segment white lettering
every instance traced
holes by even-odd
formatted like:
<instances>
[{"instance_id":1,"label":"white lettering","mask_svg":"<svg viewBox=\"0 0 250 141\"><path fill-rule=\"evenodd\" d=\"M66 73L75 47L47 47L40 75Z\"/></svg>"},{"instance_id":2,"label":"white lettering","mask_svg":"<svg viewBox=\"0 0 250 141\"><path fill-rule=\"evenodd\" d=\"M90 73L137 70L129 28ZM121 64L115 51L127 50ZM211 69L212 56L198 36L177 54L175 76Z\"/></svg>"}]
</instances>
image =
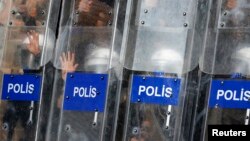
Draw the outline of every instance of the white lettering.
<instances>
[{"instance_id":1,"label":"white lettering","mask_svg":"<svg viewBox=\"0 0 250 141\"><path fill-rule=\"evenodd\" d=\"M13 89L14 85L11 83L9 83L8 86L8 92L9 94L12 89Z\"/></svg>"},{"instance_id":2,"label":"white lettering","mask_svg":"<svg viewBox=\"0 0 250 141\"><path fill-rule=\"evenodd\" d=\"M146 89L146 95L151 96L155 95L154 94L154 87L152 86L148 86Z\"/></svg>"},{"instance_id":3,"label":"white lettering","mask_svg":"<svg viewBox=\"0 0 250 141\"><path fill-rule=\"evenodd\" d=\"M246 90L244 90L243 87L239 93L238 94L236 90L225 90L227 91L222 90L218 90L217 93L216 100L221 100L219 99L223 98L228 101L232 100L235 101L249 101L250 95L250 91Z\"/></svg>"},{"instance_id":4,"label":"white lettering","mask_svg":"<svg viewBox=\"0 0 250 141\"><path fill-rule=\"evenodd\" d=\"M220 131L217 129L212 129L212 136L247 136L246 133L246 131L234 131L231 129L228 131Z\"/></svg>"},{"instance_id":5,"label":"white lettering","mask_svg":"<svg viewBox=\"0 0 250 141\"><path fill-rule=\"evenodd\" d=\"M168 87L167 89L166 87L166 92L165 96L169 98L170 96L171 98L172 92L172 88Z\"/></svg>"},{"instance_id":6,"label":"white lettering","mask_svg":"<svg viewBox=\"0 0 250 141\"><path fill-rule=\"evenodd\" d=\"M244 89L242 87L241 92L240 101L244 100L243 99L243 94L244 96L243 92L244 94Z\"/></svg>"},{"instance_id":7,"label":"white lettering","mask_svg":"<svg viewBox=\"0 0 250 141\"><path fill-rule=\"evenodd\" d=\"M78 97L83 97L85 94L85 88L81 87L77 89L79 89L78 95L80 96Z\"/></svg>"},{"instance_id":8,"label":"white lettering","mask_svg":"<svg viewBox=\"0 0 250 141\"><path fill-rule=\"evenodd\" d=\"M171 97L173 93L173 89L171 87L167 87L164 85L161 86L163 87L158 87L157 85L156 87L150 86L146 86L148 87L140 85L138 90L138 94L139 96L141 95L145 95L151 97L164 97L169 98Z\"/></svg>"},{"instance_id":9,"label":"white lettering","mask_svg":"<svg viewBox=\"0 0 250 141\"><path fill-rule=\"evenodd\" d=\"M243 136L247 136L246 131L242 131L241 134Z\"/></svg>"},{"instance_id":10,"label":"white lettering","mask_svg":"<svg viewBox=\"0 0 250 141\"><path fill-rule=\"evenodd\" d=\"M156 87L155 90L155 96L157 97L161 97L161 94L158 94L158 87Z\"/></svg>"},{"instance_id":11,"label":"white lettering","mask_svg":"<svg viewBox=\"0 0 250 141\"><path fill-rule=\"evenodd\" d=\"M96 93L97 89L95 88L93 88L91 92L91 97L94 98L96 97Z\"/></svg>"},{"instance_id":12,"label":"white lettering","mask_svg":"<svg viewBox=\"0 0 250 141\"><path fill-rule=\"evenodd\" d=\"M29 84L29 82L27 82L26 85L22 84L16 84L10 83L9 82L7 91L8 93L12 92L16 94L33 94L35 86L34 84Z\"/></svg>"},{"instance_id":13,"label":"white lettering","mask_svg":"<svg viewBox=\"0 0 250 141\"><path fill-rule=\"evenodd\" d=\"M29 88L28 91L29 94L32 94L34 90L34 84L30 84L28 88Z\"/></svg>"},{"instance_id":14,"label":"white lettering","mask_svg":"<svg viewBox=\"0 0 250 141\"><path fill-rule=\"evenodd\" d=\"M95 98L97 95L97 88L90 86L89 88L85 87L74 87L73 92L73 97L75 97L79 96L81 98Z\"/></svg>"},{"instance_id":15,"label":"white lettering","mask_svg":"<svg viewBox=\"0 0 250 141\"><path fill-rule=\"evenodd\" d=\"M139 94L137 95L141 95L142 92L145 92L146 88L145 86L139 86Z\"/></svg>"},{"instance_id":16,"label":"white lettering","mask_svg":"<svg viewBox=\"0 0 250 141\"><path fill-rule=\"evenodd\" d=\"M235 101L239 101L240 99L241 98L237 98L237 91L234 91L233 100Z\"/></svg>"},{"instance_id":17,"label":"white lettering","mask_svg":"<svg viewBox=\"0 0 250 141\"><path fill-rule=\"evenodd\" d=\"M73 96L75 97L78 92L79 94L79 88L78 87L74 87L74 91Z\"/></svg>"},{"instance_id":18,"label":"white lettering","mask_svg":"<svg viewBox=\"0 0 250 141\"><path fill-rule=\"evenodd\" d=\"M224 95L224 91L222 90L218 90L217 93L217 98L215 99L219 100L221 98L218 98Z\"/></svg>"},{"instance_id":19,"label":"white lettering","mask_svg":"<svg viewBox=\"0 0 250 141\"><path fill-rule=\"evenodd\" d=\"M164 93L165 89L165 85L163 85L162 92L162 97L166 96L165 95L165 91Z\"/></svg>"},{"instance_id":20,"label":"white lettering","mask_svg":"<svg viewBox=\"0 0 250 141\"><path fill-rule=\"evenodd\" d=\"M219 136L218 133L218 129L212 129L212 136Z\"/></svg>"},{"instance_id":21,"label":"white lettering","mask_svg":"<svg viewBox=\"0 0 250 141\"><path fill-rule=\"evenodd\" d=\"M226 101L227 100L231 100L233 97L233 92L231 90L227 90L224 95Z\"/></svg>"},{"instance_id":22,"label":"white lettering","mask_svg":"<svg viewBox=\"0 0 250 141\"><path fill-rule=\"evenodd\" d=\"M244 101L249 101L250 97L250 91L245 91L244 96Z\"/></svg>"},{"instance_id":23,"label":"white lettering","mask_svg":"<svg viewBox=\"0 0 250 141\"><path fill-rule=\"evenodd\" d=\"M17 84L15 85L14 86L14 93L19 93L20 91L20 86L21 85Z\"/></svg>"}]
</instances>

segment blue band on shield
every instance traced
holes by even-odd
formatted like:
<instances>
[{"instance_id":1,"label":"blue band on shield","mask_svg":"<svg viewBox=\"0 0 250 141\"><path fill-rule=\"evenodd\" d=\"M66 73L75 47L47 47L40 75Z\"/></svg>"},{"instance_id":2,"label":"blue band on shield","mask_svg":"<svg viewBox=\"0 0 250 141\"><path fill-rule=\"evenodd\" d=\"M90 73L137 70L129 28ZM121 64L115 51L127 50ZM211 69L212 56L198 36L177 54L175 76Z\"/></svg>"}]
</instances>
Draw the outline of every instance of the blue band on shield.
<instances>
[{"instance_id":1,"label":"blue band on shield","mask_svg":"<svg viewBox=\"0 0 250 141\"><path fill-rule=\"evenodd\" d=\"M2 99L5 100L27 101L39 101L40 97L41 81L41 77L40 75L26 74L21 75L5 74L3 80Z\"/></svg>"},{"instance_id":2,"label":"blue band on shield","mask_svg":"<svg viewBox=\"0 0 250 141\"><path fill-rule=\"evenodd\" d=\"M134 75L133 78L131 94L131 102L134 103L144 103L151 104L170 105L178 105L178 102L180 87L181 80L176 78L152 77L154 76L149 77L149 76Z\"/></svg>"},{"instance_id":3,"label":"blue band on shield","mask_svg":"<svg viewBox=\"0 0 250 141\"><path fill-rule=\"evenodd\" d=\"M250 108L250 81L246 80L220 80L216 79L218 80L212 80L210 94L209 107L211 108L215 107L226 108L234 108L245 109Z\"/></svg>"},{"instance_id":4,"label":"blue band on shield","mask_svg":"<svg viewBox=\"0 0 250 141\"><path fill-rule=\"evenodd\" d=\"M95 74L75 73L69 73L67 74L64 100L64 104L63 106L64 110L85 111L93 111L103 112L104 110L105 103L106 97L107 84L108 76L107 74Z\"/></svg>"}]
</instances>

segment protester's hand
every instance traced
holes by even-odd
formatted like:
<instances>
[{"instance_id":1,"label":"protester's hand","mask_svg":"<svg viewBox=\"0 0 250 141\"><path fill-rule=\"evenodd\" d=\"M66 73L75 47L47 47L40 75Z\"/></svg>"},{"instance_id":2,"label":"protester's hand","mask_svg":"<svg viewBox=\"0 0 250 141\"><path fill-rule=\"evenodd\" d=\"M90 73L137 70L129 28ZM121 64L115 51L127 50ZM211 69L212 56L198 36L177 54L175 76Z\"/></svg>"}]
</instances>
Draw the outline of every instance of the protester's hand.
<instances>
[{"instance_id":1,"label":"protester's hand","mask_svg":"<svg viewBox=\"0 0 250 141\"><path fill-rule=\"evenodd\" d=\"M29 44L28 43L27 48L32 54L36 55L40 54L41 51L39 47L39 33L38 33L33 30L31 30L31 31L26 34L28 34Z\"/></svg>"},{"instance_id":2,"label":"protester's hand","mask_svg":"<svg viewBox=\"0 0 250 141\"><path fill-rule=\"evenodd\" d=\"M237 6L237 0L228 0L226 6L228 7L226 8L233 9Z\"/></svg>"},{"instance_id":3,"label":"protester's hand","mask_svg":"<svg viewBox=\"0 0 250 141\"><path fill-rule=\"evenodd\" d=\"M90 12L91 6L92 8L93 0L80 0L78 8L79 13L80 12Z\"/></svg>"},{"instance_id":4,"label":"protester's hand","mask_svg":"<svg viewBox=\"0 0 250 141\"><path fill-rule=\"evenodd\" d=\"M77 22L79 25L86 26L106 26L109 24L111 24L112 16L112 7L111 7L107 4L98 0L81 0L78 5L79 17Z\"/></svg>"},{"instance_id":5,"label":"protester's hand","mask_svg":"<svg viewBox=\"0 0 250 141\"><path fill-rule=\"evenodd\" d=\"M63 100L63 95L60 95L58 99L57 100L57 108L61 109Z\"/></svg>"},{"instance_id":6,"label":"protester's hand","mask_svg":"<svg viewBox=\"0 0 250 141\"><path fill-rule=\"evenodd\" d=\"M78 66L78 64L75 64L75 54L70 52L66 52L68 53L63 53L61 57L60 56L60 60L62 68L62 77L65 81L66 80L66 76L67 72L74 72Z\"/></svg>"},{"instance_id":7,"label":"protester's hand","mask_svg":"<svg viewBox=\"0 0 250 141\"><path fill-rule=\"evenodd\" d=\"M21 20L17 19L13 19L12 21L13 25L18 26L24 26L26 24Z\"/></svg>"},{"instance_id":8,"label":"protester's hand","mask_svg":"<svg viewBox=\"0 0 250 141\"><path fill-rule=\"evenodd\" d=\"M130 141L146 141L142 138L138 138L134 137L133 138L132 137Z\"/></svg>"}]
</instances>

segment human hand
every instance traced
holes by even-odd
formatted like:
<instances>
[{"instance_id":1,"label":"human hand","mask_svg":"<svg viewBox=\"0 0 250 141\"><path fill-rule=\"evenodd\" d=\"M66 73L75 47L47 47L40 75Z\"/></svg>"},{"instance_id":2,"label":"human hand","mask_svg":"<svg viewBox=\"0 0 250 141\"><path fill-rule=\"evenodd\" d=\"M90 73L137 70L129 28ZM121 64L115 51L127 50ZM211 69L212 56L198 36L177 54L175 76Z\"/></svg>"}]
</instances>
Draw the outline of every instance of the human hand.
<instances>
[{"instance_id":1,"label":"human hand","mask_svg":"<svg viewBox=\"0 0 250 141\"><path fill-rule=\"evenodd\" d=\"M74 72L78 66L78 64L75 64L75 54L68 51L67 54L65 53L64 52L60 58L60 60L62 67L62 76L63 80L66 80L66 76L67 72Z\"/></svg>"},{"instance_id":2,"label":"human hand","mask_svg":"<svg viewBox=\"0 0 250 141\"><path fill-rule=\"evenodd\" d=\"M33 30L31 30L31 31L26 34L28 34L29 44L28 43L27 48L32 54L36 55L40 54L41 51L39 47L39 34Z\"/></svg>"},{"instance_id":3,"label":"human hand","mask_svg":"<svg viewBox=\"0 0 250 141\"><path fill-rule=\"evenodd\" d=\"M92 8L93 0L80 0L78 8L79 13L80 12L90 12L91 6Z\"/></svg>"},{"instance_id":4,"label":"human hand","mask_svg":"<svg viewBox=\"0 0 250 141\"><path fill-rule=\"evenodd\" d=\"M12 22L13 25L16 26L24 26L25 24L22 20L18 19L13 19Z\"/></svg>"},{"instance_id":5,"label":"human hand","mask_svg":"<svg viewBox=\"0 0 250 141\"><path fill-rule=\"evenodd\" d=\"M61 109L63 100L63 95L60 95L58 99L57 100L57 108Z\"/></svg>"},{"instance_id":6,"label":"human hand","mask_svg":"<svg viewBox=\"0 0 250 141\"><path fill-rule=\"evenodd\" d=\"M34 18L35 17L38 15L37 12L37 7L38 1L36 0L27 0L26 4L27 12L27 13L29 16Z\"/></svg>"},{"instance_id":7,"label":"human hand","mask_svg":"<svg viewBox=\"0 0 250 141\"><path fill-rule=\"evenodd\" d=\"M134 137L133 138L132 137L130 141L146 141L142 138L138 138Z\"/></svg>"},{"instance_id":8,"label":"human hand","mask_svg":"<svg viewBox=\"0 0 250 141\"><path fill-rule=\"evenodd\" d=\"M230 9L234 9L237 5L237 1L235 0L228 0L226 6L226 7Z\"/></svg>"},{"instance_id":9,"label":"human hand","mask_svg":"<svg viewBox=\"0 0 250 141\"><path fill-rule=\"evenodd\" d=\"M79 25L86 26L107 26L112 20L112 8L104 2L102 2L98 0L82 0L79 2L78 9L79 13L79 17L77 22Z\"/></svg>"},{"instance_id":10,"label":"human hand","mask_svg":"<svg viewBox=\"0 0 250 141\"><path fill-rule=\"evenodd\" d=\"M106 14L107 13L101 12L98 14L99 16L98 20L97 18L96 26L104 26L108 23L108 19L106 18L110 17Z\"/></svg>"},{"instance_id":11,"label":"human hand","mask_svg":"<svg viewBox=\"0 0 250 141\"><path fill-rule=\"evenodd\" d=\"M112 20L112 8L110 6L103 2L99 1L95 1L93 4L93 10L91 10L95 12L91 15L94 15L94 17L93 17L95 20L96 21L95 26L107 26Z\"/></svg>"}]
</instances>

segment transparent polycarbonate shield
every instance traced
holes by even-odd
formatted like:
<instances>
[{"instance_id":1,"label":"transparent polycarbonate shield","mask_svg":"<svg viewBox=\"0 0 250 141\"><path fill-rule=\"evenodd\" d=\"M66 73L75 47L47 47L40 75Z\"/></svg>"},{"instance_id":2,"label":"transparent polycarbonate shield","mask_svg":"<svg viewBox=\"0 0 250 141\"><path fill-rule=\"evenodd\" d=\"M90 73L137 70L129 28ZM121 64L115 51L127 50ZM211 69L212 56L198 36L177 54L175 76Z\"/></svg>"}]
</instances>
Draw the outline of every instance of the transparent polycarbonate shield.
<instances>
[{"instance_id":1,"label":"transparent polycarbonate shield","mask_svg":"<svg viewBox=\"0 0 250 141\"><path fill-rule=\"evenodd\" d=\"M2 58L3 50L3 45L2 44L4 44L4 36L1 36L0 39L1 44L2 43L0 46L0 58ZM5 34L6 28L5 27L1 25L0 28L0 34L3 35Z\"/></svg>"},{"instance_id":2,"label":"transparent polycarbonate shield","mask_svg":"<svg viewBox=\"0 0 250 141\"><path fill-rule=\"evenodd\" d=\"M114 104L116 96L106 92L115 84L114 81L117 77L117 75L114 68L110 67L110 62L119 62L117 51L112 51L113 38L115 30L113 20L113 14L115 10L114 1L84 0L69 1L65 0L63 4L59 33L55 54L54 65L57 69L54 85L54 94L52 106L52 111L50 117L50 124L48 132L47 140L69 141L88 140L109 140L110 137L113 131L105 129L112 129L110 123L113 123L113 120L109 121L106 120L107 116L111 117L114 115L109 115L106 108ZM90 100L85 96L76 95L78 96L71 95L71 85L80 89L79 85L84 85L93 88L93 87L98 88L101 84L102 90L97 97L102 96L101 100ZM94 107L97 105L101 105L104 107ZM86 100L83 102L77 103L82 100ZM113 80L109 77L112 76ZM110 122L107 125L106 122ZM92 98L95 99L94 95Z\"/></svg>"},{"instance_id":3,"label":"transparent polycarbonate shield","mask_svg":"<svg viewBox=\"0 0 250 141\"><path fill-rule=\"evenodd\" d=\"M221 4L221 6L218 12L219 15L217 15L219 19L219 23L218 26L228 28L245 28L249 27L249 9L250 5L249 4L249 0L223 0L219 1L219 7Z\"/></svg>"},{"instance_id":4,"label":"transparent polycarbonate shield","mask_svg":"<svg viewBox=\"0 0 250 141\"><path fill-rule=\"evenodd\" d=\"M11 5L11 2L7 0L2 0L0 1L0 5L1 19L1 26L6 25L8 21L9 13Z\"/></svg>"},{"instance_id":5,"label":"transparent polycarbonate shield","mask_svg":"<svg viewBox=\"0 0 250 141\"><path fill-rule=\"evenodd\" d=\"M0 104L1 113L0 124L1 128L0 137L3 141L19 140L32 141L44 140L45 132L47 124L47 119L48 113L44 106L50 105L50 102L52 93L50 84L53 80L53 67L50 63L55 40L55 25L57 25L57 21L60 4L59 6L60 0L1 0L0 5L1 15L0 13L1 21L0 27L1 29L1 63L0 67L1 75L1 97Z\"/></svg>"},{"instance_id":6,"label":"transparent polycarbonate shield","mask_svg":"<svg viewBox=\"0 0 250 141\"><path fill-rule=\"evenodd\" d=\"M155 84L159 83L157 79L165 80L165 84L171 83L171 78L174 84L178 82L179 86L184 84L185 82L180 83L180 81L175 75L161 73L160 75L154 73L146 72L137 72L129 70L125 70L123 86L121 94L120 117L123 119L125 115L124 126L118 124L122 124L121 120L117 125L124 127L123 132L124 132L122 140L126 141L139 140L156 140L160 141L169 140L177 140L179 137L180 131L178 130L181 125L182 115L182 109L178 107L183 107L183 95L175 93L173 97L174 101L178 101L178 104L167 104L167 97L162 97L164 102L159 101L155 103L149 100L151 98L154 99L153 95L147 99L142 96L137 98L135 98L134 92L137 81L134 81L135 77L139 77L143 81L146 83L153 83L154 91L151 86L151 91L157 92L161 96L161 87L156 88ZM183 93L182 88L177 88L179 93ZM121 140L120 135L117 135L117 139ZM149 101L151 102L145 102ZM126 113L123 112L126 111Z\"/></svg>"},{"instance_id":7,"label":"transparent polycarbonate shield","mask_svg":"<svg viewBox=\"0 0 250 141\"><path fill-rule=\"evenodd\" d=\"M94 26L92 27L99 26L108 26L112 25L113 21L114 11L114 0L73 0L71 1L63 1L63 6L62 10L60 26L64 26L69 25L82 27L83 26Z\"/></svg>"},{"instance_id":8,"label":"transparent polycarbonate shield","mask_svg":"<svg viewBox=\"0 0 250 141\"><path fill-rule=\"evenodd\" d=\"M228 75L232 74L233 73L241 73L245 75L249 75L249 56L248 52L249 48L249 37L250 39L249 29L244 29L238 28L236 29L221 29L210 31L208 38L207 36L207 41L203 54L203 59L201 59L201 70L207 73L213 74Z\"/></svg>"},{"instance_id":9,"label":"transparent polycarbonate shield","mask_svg":"<svg viewBox=\"0 0 250 141\"><path fill-rule=\"evenodd\" d=\"M134 34L129 34L136 39L135 44L129 45L128 48L127 59L125 66L134 70L147 71L163 71L163 72L167 71L170 73L176 73L181 74L183 69L185 53L185 49L187 36L187 30L182 28L176 29L163 29L156 31L154 29L141 27L141 28L134 32ZM131 40L128 41L131 43ZM133 47L136 46L136 48Z\"/></svg>"},{"instance_id":10,"label":"transparent polycarbonate shield","mask_svg":"<svg viewBox=\"0 0 250 141\"><path fill-rule=\"evenodd\" d=\"M59 6L55 7L52 2L60 2L60 0L53 1L47 0L31 0L19 1L13 0L7 1L3 0L6 6L3 10L2 16L6 18L3 25L5 29L5 32L2 37L4 38L3 46L2 51L1 65L3 68L24 69L29 69L36 70L45 65L52 57L52 53L54 45L55 39L55 34L52 25L55 26L56 20L50 18L55 18ZM51 7L54 6L54 9L48 8Z\"/></svg>"},{"instance_id":11,"label":"transparent polycarbonate shield","mask_svg":"<svg viewBox=\"0 0 250 141\"><path fill-rule=\"evenodd\" d=\"M110 56L110 51L113 28L111 27L66 27L61 29L63 30L61 31L69 32L59 38L57 46L56 53L54 61L55 67L59 69L66 69L64 70L70 69L62 63L64 58L62 57L74 57L71 54L75 56L74 60L77 65L78 63L78 67L76 67L75 71L87 71L97 73L98 73L100 69L100 73L104 71L108 71ZM117 54L116 57L117 59Z\"/></svg>"},{"instance_id":12,"label":"transparent polycarbonate shield","mask_svg":"<svg viewBox=\"0 0 250 141\"><path fill-rule=\"evenodd\" d=\"M21 140L23 139L28 141L32 141L36 139L37 128L39 115L39 109L40 105L39 101L35 100L34 101L24 100L19 100L14 98L13 99L11 94L7 99L5 97L6 93L3 89L7 86L3 85L1 85L1 99L0 103L1 109L1 116L0 120L1 132L0 137L1 135L1 140L5 141L14 140ZM6 75L12 73L18 74L19 73L23 73L22 70L1 69L1 76L2 80L7 80ZM42 75L41 76L41 71L33 75L33 80L29 79L31 81L35 80L35 76L36 76L40 79ZM18 80L20 76L13 75L13 80ZM39 89L37 93L40 93L40 89L41 89L38 85L34 87ZM22 91L26 91L23 88ZM18 84L15 86L18 87ZM39 79L38 84L40 81ZM9 83L8 86L10 85ZM18 89L17 87L16 90Z\"/></svg>"},{"instance_id":13,"label":"transparent polycarbonate shield","mask_svg":"<svg viewBox=\"0 0 250 141\"><path fill-rule=\"evenodd\" d=\"M39 69L42 64L41 65L41 60L43 55L39 53L42 53L43 45L45 38L44 39L45 32L45 28L31 27L26 27L28 26L24 27L14 27L8 28L8 32L4 49L3 50L2 67L5 68L22 69L20 68L27 69ZM32 40L30 43L29 33L35 31L37 32L34 34L38 34L39 35L34 35L37 40L39 51L35 52L32 54L27 48L31 46ZM53 43L51 43L50 46L50 54L53 49ZM53 38L49 41L53 42Z\"/></svg>"},{"instance_id":14,"label":"transparent polycarbonate shield","mask_svg":"<svg viewBox=\"0 0 250 141\"><path fill-rule=\"evenodd\" d=\"M113 58L114 59L110 60L110 56L112 43L112 28L108 27L88 27L82 28L76 27L72 27L71 30L73 34L70 35L70 41L68 48L58 48L57 53L58 58L55 62L55 66L62 70L62 74L61 76L63 79L63 71L73 72L77 72L83 74L108 74L110 61L112 61L114 66L117 66L119 61L118 58L118 54L115 52L112 53ZM102 135L101 131L102 131L105 120L104 111L98 112L98 113L94 111L74 110L61 109L60 126L58 140L72 140L89 138L91 140L96 140L100 139ZM74 58L74 62L75 70L71 70L72 68L68 67L65 63L68 57ZM65 81L64 87L60 88L62 89L61 97L64 97L60 100L67 101L65 94L65 88L68 84L67 85L68 77ZM106 99L106 97L110 97L109 93L107 93L105 99L104 99L106 104L112 104L115 97L115 95L111 98ZM110 68L114 69L113 73L113 78L117 79L118 72L114 68ZM109 85L114 85L113 80L110 80ZM58 79L59 82L63 80ZM64 105L65 101L61 104Z\"/></svg>"},{"instance_id":15,"label":"transparent polycarbonate shield","mask_svg":"<svg viewBox=\"0 0 250 141\"><path fill-rule=\"evenodd\" d=\"M249 19L250 1L246 0L221 0L217 1L211 1L211 7L212 11L208 22L207 33L207 38L205 43L205 47L203 53L203 58L200 62L201 70L207 73L214 74L219 74L224 75L222 74L242 73L248 76L249 72L248 68L249 66L248 62L249 54L248 56L249 44L249 24L250 26Z\"/></svg>"},{"instance_id":16,"label":"transparent polycarbonate shield","mask_svg":"<svg viewBox=\"0 0 250 141\"><path fill-rule=\"evenodd\" d=\"M196 140L208 140L207 125L231 125L235 124L240 125L249 125L249 109L248 95L245 95L245 91L248 91L249 73L249 57L248 53L249 47L249 8L250 0L209 0L209 17L207 23L205 40L201 58L199 63L201 71L199 76L200 78L199 93L197 111L195 122L196 126L194 130L195 132L193 139ZM233 95L233 99L229 97ZM232 95L232 90L235 93Z\"/></svg>"},{"instance_id":17,"label":"transparent polycarbonate shield","mask_svg":"<svg viewBox=\"0 0 250 141\"><path fill-rule=\"evenodd\" d=\"M182 74L183 71L186 72L193 69L197 65L198 61L197 53L191 56L184 54L190 50L194 52L198 52L197 47L193 47L192 36L193 31L196 8L197 1L195 0L191 1L181 0L174 1L170 0L157 0L153 2L148 0L140 0L131 2L133 5L128 8L129 12L133 13L129 19L129 24L126 37L124 35L124 44L127 48L125 66L126 68L134 70L147 71L160 71L172 73L177 73ZM183 61L187 58L194 58L192 62L185 66Z\"/></svg>"},{"instance_id":18,"label":"transparent polycarbonate shield","mask_svg":"<svg viewBox=\"0 0 250 141\"><path fill-rule=\"evenodd\" d=\"M0 115L0 136L2 141L16 140L37 141L44 140L45 136L45 129L46 131L48 113L49 109L47 107L50 103L51 98L52 94L52 90L51 86L53 81L53 69L52 65L46 65L43 69L35 71L24 71L20 69L7 69L1 68L1 73L0 77L2 81L1 82L1 93L0 108L1 106ZM13 88L14 92L10 89L12 84L14 84ZM6 91L6 87L8 87L8 91ZM33 94L29 93L29 92L33 91ZM27 96L27 89L29 91ZM42 83L44 81L47 83ZM30 95L36 96L34 97Z\"/></svg>"},{"instance_id":19,"label":"transparent polycarbonate shield","mask_svg":"<svg viewBox=\"0 0 250 141\"><path fill-rule=\"evenodd\" d=\"M199 50L201 41L199 37L200 33L195 32L196 24L197 5L198 1L186 1L179 0L175 1L165 0L157 0L155 1L143 0L137 1L129 1L127 10L125 30L123 37L123 60L124 64L123 77L123 82L121 92L121 107L119 115L121 118L124 117L123 125L123 141L146 140L157 140L162 141L169 140L179 140L182 135L181 131L183 127L182 122L184 107L184 102L185 96L190 92L186 91L191 79L187 81L188 73L198 67ZM171 90L169 97L167 90ZM122 112L126 109L126 113ZM117 123L122 125L122 122Z\"/></svg>"},{"instance_id":20,"label":"transparent polycarbonate shield","mask_svg":"<svg viewBox=\"0 0 250 141\"><path fill-rule=\"evenodd\" d=\"M51 14L50 11L50 7L51 5L50 0L28 0L24 1L16 0L11 0L11 5L10 18L8 23L9 25L18 26L22 26L23 24L27 26L39 26L46 25L46 21L48 20L48 16ZM19 20L24 20L22 21Z\"/></svg>"},{"instance_id":21,"label":"transparent polycarbonate shield","mask_svg":"<svg viewBox=\"0 0 250 141\"><path fill-rule=\"evenodd\" d=\"M249 101L249 95L247 94L249 91L249 78L240 74L240 73L229 75L212 75L205 73L201 73L198 101L197 105L196 116L194 122L195 125L193 129L194 133L192 136L192 140L198 140L207 141L208 139L209 133L207 129L209 125L249 125L249 117L250 113L249 106L250 106Z\"/></svg>"},{"instance_id":22,"label":"transparent polycarbonate shield","mask_svg":"<svg viewBox=\"0 0 250 141\"><path fill-rule=\"evenodd\" d=\"M139 0L137 6L136 5L135 17L136 15L135 21L134 21L136 25L150 26L155 27L182 27L184 23L188 24L189 25L193 25L193 20L192 20L195 13L195 7L196 1L194 0L191 1L181 0L174 1L170 0L157 0L153 1L147 0ZM136 3L138 2L133 2Z\"/></svg>"},{"instance_id":23,"label":"transparent polycarbonate shield","mask_svg":"<svg viewBox=\"0 0 250 141\"><path fill-rule=\"evenodd\" d=\"M0 17L0 31L1 35L0 40L1 43L0 48L0 58L2 58L3 52L3 48L5 43L4 40L5 42L5 37L7 32L7 28L6 26L8 22L9 17L9 13L11 4L11 2L7 0L3 0L1 1L0 2L0 14L1 12Z\"/></svg>"}]
</instances>

